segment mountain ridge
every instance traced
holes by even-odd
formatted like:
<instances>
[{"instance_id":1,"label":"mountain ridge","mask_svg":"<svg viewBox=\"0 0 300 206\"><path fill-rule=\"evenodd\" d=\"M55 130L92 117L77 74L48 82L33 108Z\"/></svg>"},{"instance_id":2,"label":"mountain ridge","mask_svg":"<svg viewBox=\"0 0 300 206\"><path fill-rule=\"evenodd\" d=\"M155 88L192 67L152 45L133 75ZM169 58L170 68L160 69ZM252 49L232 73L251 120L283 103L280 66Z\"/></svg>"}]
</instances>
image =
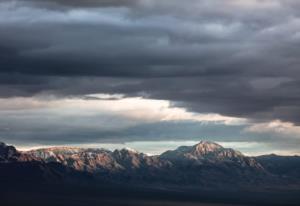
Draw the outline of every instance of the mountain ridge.
<instances>
[{"instance_id":1,"label":"mountain ridge","mask_svg":"<svg viewBox=\"0 0 300 206\"><path fill-rule=\"evenodd\" d=\"M242 153L229 148L225 148L216 143L208 141L201 141L197 144L192 146L181 146L174 150L170 150L158 155L150 156L137 151L125 148L112 151L106 149L63 147L46 148L42 149L32 150L25 153L44 160L47 162L53 161L62 163L69 166L73 164L68 164L68 160L72 159L78 161L76 162L83 166L85 161L90 165L92 164L88 160L94 159L99 163L103 162L112 164L119 165L119 168L133 168L140 167L142 163L155 167L151 162L158 163L158 161L164 163L173 164L179 161L192 161L200 163L203 163L207 160L211 162L234 161L244 161L244 164L251 166L255 166L262 169L261 167L253 158L244 156ZM97 165L95 165L89 170L97 170ZM130 166L124 166L124 162L131 164ZM97 164L100 166L104 164ZM79 170L79 167L75 168Z\"/></svg>"},{"instance_id":2,"label":"mountain ridge","mask_svg":"<svg viewBox=\"0 0 300 206\"><path fill-rule=\"evenodd\" d=\"M15 162L25 164L35 162L39 163L44 167L51 167L50 171L55 171L57 166L68 169L71 171L90 174L95 178L107 181L117 182L123 184L126 182L134 182L140 184L154 184L199 185L205 187L217 187L223 185L233 185L240 186L260 184L264 185L273 184L289 184L293 181L300 182L300 177L293 170L294 167L298 172L300 161L293 160L297 165L285 163L286 166L279 167L275 159L270 160L263 157L249 157L244 155L240 152L229 148L225 148L216 143L208 141L201 141L197 144L192 146L181 146L174 150L170 150L163 153L161 155L151 156L127 148L112 151L104 149L92 148L58 147L46 148L20 152L16 150L13 146L8 146L3 143L0 146L0 163L9 162ZM60 169L60 174L64 173L64 169ZM62 179L68 175L63 174ZM54 168L52 164L57 164ZM286 162L290 160L283 159Z\"/></svg>"}]
</instances>

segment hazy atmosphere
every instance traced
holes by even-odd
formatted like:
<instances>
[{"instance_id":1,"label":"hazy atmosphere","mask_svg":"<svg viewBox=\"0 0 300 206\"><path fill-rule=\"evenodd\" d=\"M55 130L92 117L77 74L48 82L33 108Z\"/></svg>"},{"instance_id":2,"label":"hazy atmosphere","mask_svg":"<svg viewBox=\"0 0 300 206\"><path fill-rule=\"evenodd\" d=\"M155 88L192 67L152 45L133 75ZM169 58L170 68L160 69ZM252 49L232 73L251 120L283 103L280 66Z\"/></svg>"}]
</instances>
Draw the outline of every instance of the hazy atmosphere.
<instances>
[{"instance_id":1,"label":"hazy atmosphere","mask_svg":"<svg viewBox=\"0 0 300 206\"><path fill-rule=\"evenodd\" d=\"M173 149L181 145L193 145L202 140L210 140L241 151L246 154L255 155L274 153L286 155L300 154L300 58L300 2L296 0L175 0L169 1L143 0L0 0L0 140L24 150L39 147L62 145L115 148L128 147L150 154L159 154L168 149Z\"/></svg>"}]
</instances>

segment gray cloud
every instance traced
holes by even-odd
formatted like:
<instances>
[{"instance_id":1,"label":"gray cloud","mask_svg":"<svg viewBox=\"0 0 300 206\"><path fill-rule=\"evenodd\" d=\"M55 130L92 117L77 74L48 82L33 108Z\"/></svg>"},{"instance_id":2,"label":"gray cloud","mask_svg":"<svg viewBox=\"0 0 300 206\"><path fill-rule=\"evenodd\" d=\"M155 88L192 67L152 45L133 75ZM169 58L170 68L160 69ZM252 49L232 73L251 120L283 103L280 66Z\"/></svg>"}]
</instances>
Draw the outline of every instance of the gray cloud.
<instances>
[{"instance_id":1,"label":"gray cloud","mask_svg":"<svg viewBox=\"0 0 300 206\"><path fill-rule=\"evenodd\" d=\"M43 5L37 1L18 1L17 4L7 0L0 3L0 97L27 96L42 94L53 94L58 96L83 95L91 93L122 93L128 96L145 96L158 99L167 99L175 102L175 104L197 112L213 112L231 116L244 117L261 121L276 119L300 124L300 95L299 91L300 73L299 67L300 39L299 3L295 0L285 1L281 0L265 1L220 1L214 0L166 1L142 0L136 1L124 0L114 1L88 0L65 1L63 0L43 1Z\"/></svg>"},{"instance_id":2,"label":"gray cloud","mask_svg":"<svg viewBox=\"0 0 300 206\"><path fill-rule=\"evenodd\" d=\"M11 144L24 145L30 145L34 144L41 145L80 144L109 143L124 143L150 141L150 142L163 141L195 141L206 140L222 142L240 142L246 145L254 142L258 144L252 148L254 155L258 150L261 154L276 150L299 152L299 138L294 138L289 136L275 135L271 133L261 133L243 132L250 125L227 125L215 123L205 123L190 121L169 121L149 123L137 122L132 122L128 124L132 120L111 115L73 115L56 115L45 111L36 113L19 111L17 116L15 112L5 114L1 112L0 123L0 140ZM247 151L247 148L243 150Z\"/></svg>"}]
</instances>

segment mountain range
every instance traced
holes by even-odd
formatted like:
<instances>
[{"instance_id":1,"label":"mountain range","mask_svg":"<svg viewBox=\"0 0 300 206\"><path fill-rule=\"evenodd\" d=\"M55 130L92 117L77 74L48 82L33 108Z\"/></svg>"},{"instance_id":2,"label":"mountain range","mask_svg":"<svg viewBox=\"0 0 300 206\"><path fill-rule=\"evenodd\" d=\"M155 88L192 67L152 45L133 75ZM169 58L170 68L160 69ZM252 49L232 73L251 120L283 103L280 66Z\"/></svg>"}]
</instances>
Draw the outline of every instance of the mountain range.
<instances>
[{"instance_id":1,"label":"mountain range","mask_svg":"<svg viewBox=\"0 0 300 206\"><path fill-rule=\"evenodd\" d=\"M61 147L55 147L43 149L38 149L25 152L18 151L12 146L8 146L4 143L0 143L0 163L8 163L39 164L45 167L64 167L68 171L73 171L93 175L95 178L114 181L129 181L145 183L159 183L182 184L186 185L193 184L208 186L212 186L228 184L244 185L247 184L257 184L275 181L276 182L280 181L285 183L296 182L300 179L300 157L296 156L287 157L274 155L269 155L254 157L249 157L244 155L240 152L229 148L225 148L220 145L213 142L206 141L202 141L194 146L182 146L174 150L167 151L159 155L151 156L129 149L114 150L83 148Z\"/></svg>"},{"instance_id":2,"label":"mountain range","mask_svg":"<svg viewBox=\"0 0 300 206\"><path fill-rule=\"evenodd\" d=\"M198 190L209 189L207 190L231 189L255 191L279 190L288 191L296 189L300 191L300 156L286 156L268 155L253 157L245 156L240 152L229 148L225 148L216 143L207 141L202 141L193 146L182 146L174 150L167 151L159 155L151 156L129 149L113 150L84 148L62 147L56 147L26 151L18 151L15 147L0 143L0 181L7 187L24 183L31 185L36 184L59 184L65 185L71 184L88 185L89 189L92 185L113 185L113 187L121 187L130 185L139 186L145 188L172 188L172 190L189 191L193 188Z\"/></svg>"}]
</instances>

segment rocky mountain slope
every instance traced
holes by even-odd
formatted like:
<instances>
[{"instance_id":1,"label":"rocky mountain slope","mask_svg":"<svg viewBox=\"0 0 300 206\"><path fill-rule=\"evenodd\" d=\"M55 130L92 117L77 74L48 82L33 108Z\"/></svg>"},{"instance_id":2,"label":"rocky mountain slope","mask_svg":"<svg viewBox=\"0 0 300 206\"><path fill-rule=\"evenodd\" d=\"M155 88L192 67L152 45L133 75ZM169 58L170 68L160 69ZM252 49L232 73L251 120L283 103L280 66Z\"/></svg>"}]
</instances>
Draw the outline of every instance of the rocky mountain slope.
<instances>
[{"instance_id":1,"label":"rocky mountain slope","mask_svg":"<svg viewBox=\"0 0 300 206\"><path fill-rule=\"evenodd\" d=\"M66 147L58 147L34 150L26 152L18 152L14 147L0 144L0 163L16 162L40 164L40 168L45 167L44 171L53 171L46 174L61 174L61 177L68 176L68 173L76 171L83 173L89 174L98 179L121 183L130 182L145 184L157 184L196 185L206 187L216 187L224 185L247 185L288 183L292 181L300 179L297 172L299 169L299 157L295 157L291 159L270 156L252 157L248 157L239 152L229 148L225 148L220 145L213 142L203 141L193 146L183 146L171 151L167 151L160 155L156 156L149 156L130 149L126 149L111 151L103 149L89 149Z\"/></svg>"},{"instance_id":2,"label":"rocky mountain slope","mask_svg":"<svg viewBox=\"0 0 300 206\"><path fill-rule=\"evenodd\" d=\"M61 147L35 150L25 153L33 157L42 159L46 162L57 162L80 171L90 172L99 177L109 178L113 175L112 179L123 182L128 181L147 183L159 183L193 185L202 185L208 187L213 187L217 185L232 184L256 184L267 178L267 171L254 158L245 156L241 153L232 149L225 148L215 143L206 141L202 141L198 144L193 146L183 146L172 151L168 151L158 156L148 156L142 153L128 149L111 151L103 149L89 149Z\"/></svg>"},{"instance_id":3,"label":"rocky mountain slope","mask_svg":"<svg viewBox=\"0 0 300 206\"><path fill-rule=\"evenodd\" d=\"M254 158L244 156L242 153L228 148L224 148L220 145L212 142L202 141L198 144L193 146L182 146L173 151L168 151L160 155L160 158L169 160L175 163L181 162L182 163L188 163L192 162L197 165L210 164L234 164L243 168L250 168L256 170L265 170Z\"/></svg>"},{"instance_id":4,"label":"rocky mountain slope","mask_svg":"<svg viewBox=\"0 0 300 206\"><path fill-rule=\"evenodd\" d=\"M242 168L246 168L246 167L258 170L263 170L263 167L253 158L245 156L241 153L232 149L223 148L223 147L215 143L206 141L202 141L198 144L193 146L183 146L172 151L168 151L158 156L148 156L133 150L128 149L116 150L112 152L104 149L87 149L62 147L33 150L22 154L42 159L47 162L58 162L70 167L80 170L90 171L94 172L100 170L108 170L112 171L123 170L130 170L145 167L151 167L155 168L170 167L176 164L201 165L208 164L232 164L234 163Z\"/></svg>"},{"instance_id":5,"label":"rocky mountain slope","mask_svg":"<svg viewBox=\"0 0 300 206\"><path fill-rule=\"evenodd\" d=\"M274 174L284 178L291 177L295 178L300 179L300 157L298 156L280 156L273 154L269 154L271 155L266 155L255 157L255 160L265 167L264 168L272 174Z\"/></svg>"},{"instance_id":6,"label":"rocky mountain slope","mask_svg":"<svg viewBox=\"0 0 300 206\"><path fill-rule=\"evenodd\" d=\"M41 159L33 155L25 153L20 153L22 152L17 151L15 147L6 145L5 143L0 142L0 162L9 162L26 161L33 161L35 160L40 161Z\"/></svg>"},{"instance_id":7,"label":"rocky mountain slope","mask_svg":"<svg viewBox=\"0 0 300 206\"><path fill-rule=\"evenodd\" d=\"M89 176L73 169L72 167L67 167L60 163L43 161L43 159L28 153L17 151L15 147L6 145L5 143L0 143L0 180L1 184L17 184L22 183L39 184L43 183L68 182L77 181L83 179L88 180Z\"/></svg>"}]
</instances>

